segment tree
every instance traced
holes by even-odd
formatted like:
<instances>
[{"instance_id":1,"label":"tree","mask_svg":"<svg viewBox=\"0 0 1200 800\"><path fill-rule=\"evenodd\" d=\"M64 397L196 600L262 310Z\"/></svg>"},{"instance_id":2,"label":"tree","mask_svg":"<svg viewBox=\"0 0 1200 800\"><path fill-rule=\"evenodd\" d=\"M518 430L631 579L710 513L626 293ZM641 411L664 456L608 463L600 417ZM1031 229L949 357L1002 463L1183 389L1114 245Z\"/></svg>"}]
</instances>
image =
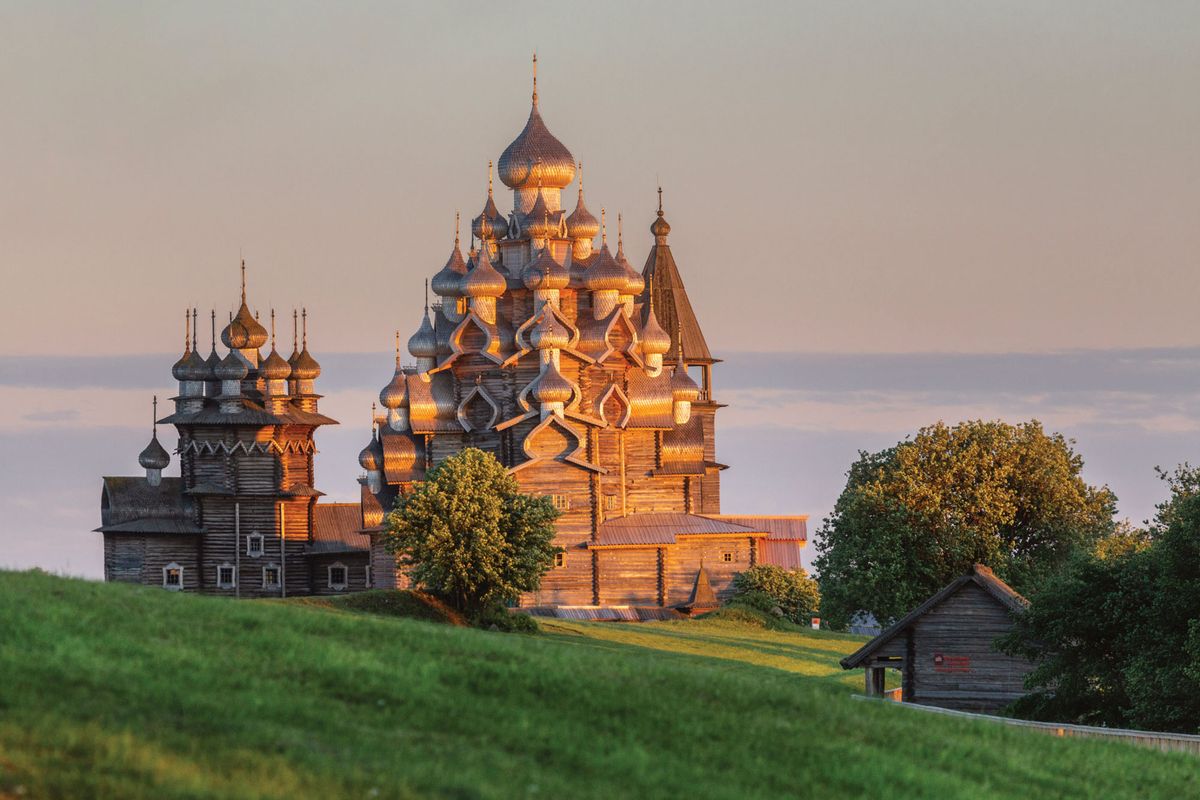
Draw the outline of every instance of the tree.
<instances>
[{"instance_id":1,"label":"tree","mask_svg":"<svg viewBox=\"0 0 1200 800\"><path fill-rule=\"evenodd\" d=\"M1017 714L1034 718L1195 733L1200 729L1200 696L1195 689L1200 676L1200 478L1198 471L1185 464L1172 474L1159 472L1170 488L1170 497L1160 505L1147 533L1135 537L1137 546L1076 554L1067 567L1030 595L1031 605L1002 645L1006 651L1032 659L1036 665L1026 682L1032 692L1013 706Z\"/></svg>"},{"instance_id":2,"label":"tree","mask_svg":"<svg viewBox=\"0 0 1200 800\"><path fill-rule=\"evenodd\" d=\"M812 616L816 614L821 601L817 584L802 568L789 570L776 565L758 564L734 576L734 599L746 598L752 595L759 595L770 600L772 607L776 606L782 611L785 618L797 624L807 624Z\"/></svg>"},{"instance_id":3,"label":"tree","mask_svg":"<svg viewBox=\"0 0 1200 800\"><path fill-rule=\"evenodd\" d=\"M984 563L1020 590L1027 589L1065 562L1076 547L1090 548L1113 530L1114 497L1107 487L1090 487L1081 478L1082 459L1063 436L1046 434L1037 420L1016 425L1001 422L967 421L951 427L941 423L920 430L916 436L875 454L863 452L848 472L847 485L820 531L815 565L819 575L823 617L836 627L844 626L857 611L868 612L884 623L902 616L975 563Z\"/></svg>"},{"instance_id":4,"label":"tree","mask_svg":"<svg viewBox=\"0 0 1200 800\"><path fill-rule=\"evenodd\" d=\"M535 591L558 549L552 545L558 513L550 498L522 494L515 480L491 454L469 447L439 463L410 494L401 494L388 518L387 546L398 555L398 562L414 583L442 597L464 613L475 617L492 605L514 603L522 592Z\"/></svg>"}]
</instances>

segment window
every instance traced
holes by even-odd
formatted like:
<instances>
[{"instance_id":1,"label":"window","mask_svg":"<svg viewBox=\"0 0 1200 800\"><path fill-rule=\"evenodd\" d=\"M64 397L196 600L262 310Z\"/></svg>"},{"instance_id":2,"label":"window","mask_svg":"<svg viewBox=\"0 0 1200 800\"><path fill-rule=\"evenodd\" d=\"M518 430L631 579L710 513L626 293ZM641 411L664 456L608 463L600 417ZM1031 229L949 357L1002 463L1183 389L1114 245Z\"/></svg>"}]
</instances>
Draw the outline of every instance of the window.
<instances>
[{"instance_id":1,"label":"window","mask_svg":"<svg viewBox=\"0 0 1200 800\"><path fill-rule=\"evenodd\" d=\"M565 552L556 552L554 555L554 561L553 563L555 568L565 567L566 560L566 556Z\"/></svg>"},{"instance_id":2,"label":"window","mask_svg":"<svg viewBox=\"0 0 1200 800\"><path fill-rule=\"evenodd\" d=\"M168 590L177 591L182 590L183 586L183 568L178 564L173 562L163 567L163 587Z\"/></svg>"},{"instance_id":3,"label":"window","mask_svg":"<svg viewBox=\"0 0 1200 800\"><path fill-rule=\"evenodd\" d=\"M264 538L262 534L255 532L247 536L247 543L246 552L248 556L255 557L259 557L263 555L264 549Z\"/></svg>"},{"instance_id":4,"label":"window","mask_svg":"<svg viewBox=\"0 0 1200 800\"><path fill-rule=\"evenodd\" d=\"M217 583L219 588L227 589L235 587L235 570L233 565L229 564L218 565L217 574Z\"/></svg>"},{"instance_id":5,"label":"window","mask_svg":"<svg viewBox=\"0 0 1200 800\"><path fill-rule=\"evenodd\" d=\"M279 588L281 581L281 572L279 567L273 564L269 564L263 567L263 588L268 589L274 589Z\"/></svg>"},{"instance_id":6,"label":"window","mask_svg":"<svg viewBox=\"0 0 1200 800\"><path fill-rule=\"evenodd\" d=\"M330 589L340 591L347 589L347 567L340 563L328 566L328 585Z\"/></svg>"},{"instance_id":7,"label":"window","mask_svg":"<svg viewBox=\"0 0 1200 800\"><path fill-rule=\"evenodd\" d=\"M570 507L570 499L567 495L555 494L551 496L554 507L560 510L568 510Z\"/></svg>"},{"instance_id":8,"label":"window","mask_svg":"<svg viewBox=\"0 0 1200 800\"><path fill-rule=\"evenodd\" d=\"M606 495L604 499L604 507L606 511L614 511L620 509L620 497L617 495Z\"/></svg>"},{"instance_id":9,"label":"window","mask_svg":"<svg viewBox=\"0 0 1200 800\"><path fill-rule=\"evenodd\" d=\"M729 563L734 561L734 554L731 552L725 551L727 552L723 552L721 558L723 562Z\"/></svg>"},{"instance_id":10,"label":"window","mask_svg":"<svg viewBox=\"0 0 1200 800\"><path fill-rule=\"evenodd\" d=\"M369 589L373 588L372 579L372 567L368 564L365 568L365 573L366 587Z\"/></svg>"}]
</instances>

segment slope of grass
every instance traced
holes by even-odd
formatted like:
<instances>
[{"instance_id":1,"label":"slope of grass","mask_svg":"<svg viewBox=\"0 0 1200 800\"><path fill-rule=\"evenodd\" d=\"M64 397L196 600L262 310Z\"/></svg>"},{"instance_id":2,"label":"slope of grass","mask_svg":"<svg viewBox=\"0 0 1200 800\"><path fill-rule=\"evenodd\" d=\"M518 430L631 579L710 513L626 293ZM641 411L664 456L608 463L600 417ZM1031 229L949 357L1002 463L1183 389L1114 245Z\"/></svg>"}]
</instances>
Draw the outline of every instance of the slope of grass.
<instances>
[{"instance_id":1,"label":"slope of grass","mask_svg":"<svg viewBox=\"0 0 1200 800\"><path fill-rule=\"evenodd\" d=\"M544 636L530 637L283 603L254 603L175 595L155 589L87 583L27 573L0 573L0 796L160 798L440 797L447 798L783 797L1181 797L1197 795L1197 760L1109 743L1058 739L1013 729L853 701L834 664L856 641L837 636L767 631L715 621L622 627L553 622Z\"/></svg>"}]
</instances>

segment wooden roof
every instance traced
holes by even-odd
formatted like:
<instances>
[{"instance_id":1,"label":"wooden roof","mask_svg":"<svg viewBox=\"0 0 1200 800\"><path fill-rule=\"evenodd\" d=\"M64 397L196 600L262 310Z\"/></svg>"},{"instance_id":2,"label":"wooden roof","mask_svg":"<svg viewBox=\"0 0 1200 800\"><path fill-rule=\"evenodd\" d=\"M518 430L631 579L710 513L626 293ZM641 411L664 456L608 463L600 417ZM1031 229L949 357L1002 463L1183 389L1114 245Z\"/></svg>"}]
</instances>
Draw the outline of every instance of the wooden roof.
<instances>
[{"instance_id":1,"label":"wooden roof","mask_svg":"<svg viewBox=\"0 0 1200 800\"><path fill-rule=\"evenodd\" d=\"M313 538L307 553L365 552L369 550L370 542L368 537L362 533L362 516L360 503L318 503L313 508Z\"/></svg>"},{"instance_id":2,"label":"wooden roof","mask_svg":"<svg viewBox=\"0 0 1200 800\"><path fill-rule=\"evenodd\" d=\"M767 539L771 541L807 541L807 515L783 516L739 515L721 514L710 514L706 517L739 525L758 531L764 531L768 534Z\"/></svg>"},{"instance_id":3,"label":"wooden roof","mask_svg":"<svg viewBox=\"0 0 1200 800\"><path fill-rule=\"evenodd\" d=\"M765 533L734 523L710 517L677 512L649 512L608 519L601 524L597 541L588 546L593 547L650 546L676 543L676 536L761 536Z\"/></svg>"},{"instance_id":4,"label":"wooden roof","mask_svg":"<svg viewBox=\"0 0 1200 800\"><path fill-rule=\"evenodd\" d=\"M672 336L672 346L664 358L665 363L673 363L677 360L678 342L682 341L684 361L690 363L711 363L715 361L708 346L691 304L669 245L656 243L651 249L642 272L647 284L647 292L653 291L654 312L661 326Z\"/></svg>"},{"instance_id":5,"label":"wooden roof","mask_svg":"<svg viewBox=\"0 0 1200 800\"><path fill-rule=\"evenodd\" d=\"M841 660L841 665L846 669L857 668L878 649L904 631L920 618L970 583L974 583L1013 614L1023 613L1028 606L1028 601L995 575L991 569L981 564L975 564L970 572L956 579L851 655Z\"/></svg>"},{"instance_id":6,"label":"wooden roof","mask_svg":"<svg viewBox=\"0 0 1200 800\"><path fill-rule=\"evenodd\" d=\"M163 477L159 486L151 486L144 476L110 476L103 478L103 490L101 508L101 526L94 531L108 533L168 534L200 534L204 531L194 523L193 500L184 494L182 479L177 477Z\"/></svg>"}]
</instances>

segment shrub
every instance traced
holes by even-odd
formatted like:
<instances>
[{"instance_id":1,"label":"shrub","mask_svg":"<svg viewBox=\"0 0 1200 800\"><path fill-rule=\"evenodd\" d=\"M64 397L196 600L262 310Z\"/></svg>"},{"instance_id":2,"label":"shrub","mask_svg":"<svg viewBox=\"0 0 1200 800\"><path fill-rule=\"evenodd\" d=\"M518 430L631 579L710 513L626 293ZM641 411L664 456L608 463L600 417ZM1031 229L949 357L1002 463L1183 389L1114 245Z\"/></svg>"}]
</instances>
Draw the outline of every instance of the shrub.
<instances>
[{"instance_id":1,"label":"shrub","mask_svg":"<svg viewBox=\"0 0 1200 800\"><path fill-rule=\"evenodd\" d=\"M507 633L535 634L540 632L540 627L535 619L527 613L512 611L501 605L495 604L486 608L475 617L473 621L477 627L487 630L495 630Z\"/></svg>"},{"instance_id":2,"label":"shrub","mask_svg":"<svg viewBox=\"0 0 1200 800\"><path fill-rule=\"evenodd\" d=\"M819 609L820 597L816 581L810 578L802 568L790 570L774 565L758 564L736 575L734 579L734 598L761 610L770 612L771 608L762 608L761 604L767 602L763 598L767 598L782 611L785 619L798 624L805 624Z\"/></svg>"}]
</instances>

